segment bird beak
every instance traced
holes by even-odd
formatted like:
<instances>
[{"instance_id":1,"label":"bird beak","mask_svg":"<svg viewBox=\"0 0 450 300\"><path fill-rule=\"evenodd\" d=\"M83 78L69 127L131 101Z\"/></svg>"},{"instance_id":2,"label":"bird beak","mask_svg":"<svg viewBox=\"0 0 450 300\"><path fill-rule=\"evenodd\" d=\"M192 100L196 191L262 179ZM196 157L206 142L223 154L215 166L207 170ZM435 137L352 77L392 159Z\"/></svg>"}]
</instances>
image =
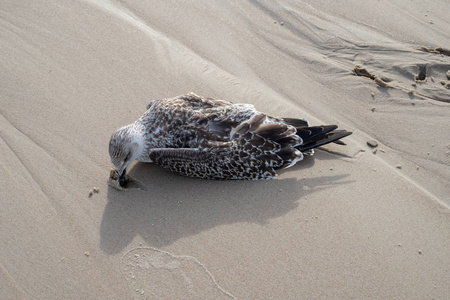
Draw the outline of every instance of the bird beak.
<instances>
[{"instance_id":1,"label":"bird beak","mask_svg":"<svg viewBox=\"0 0 450 300\"><path fill-rule=\"evenodd\" d=\"M125 178L126 172L126 168L121 172L123 173L119 174L119 183L121 187L124 187L126 183L126 176Z\"/></svg>"}]
</instances>

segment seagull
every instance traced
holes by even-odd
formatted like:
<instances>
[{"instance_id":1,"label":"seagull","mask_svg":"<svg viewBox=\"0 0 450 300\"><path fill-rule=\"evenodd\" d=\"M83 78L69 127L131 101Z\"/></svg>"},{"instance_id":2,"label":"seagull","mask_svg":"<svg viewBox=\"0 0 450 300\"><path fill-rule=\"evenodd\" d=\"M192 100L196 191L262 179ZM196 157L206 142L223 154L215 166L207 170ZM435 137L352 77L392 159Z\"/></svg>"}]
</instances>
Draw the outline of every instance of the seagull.
<instances>
[{"instance_id":1,"label":"seagull","mask_svg":"<svg viewBox=\"0 0 450 300\"><path fill-rule=\"evenodd\" d=\"M147 106L147 111L135 122L119 129L112 134L109 145L109 153L121 187L125 186L127 169L133 161L157 164L173 172L187 176L208 179L272 179L277 177L277 170L291 167L303 159L304 155L312 155L315 148L333 142L345 145L340 139L353 133L345 130L338 130L336 125L311 126L307 120L298 118L278 118L259 112L252 104L234 104L228 101L202 97L192 93L173 98L152 101Z\"/></svg>"}]
</instances>

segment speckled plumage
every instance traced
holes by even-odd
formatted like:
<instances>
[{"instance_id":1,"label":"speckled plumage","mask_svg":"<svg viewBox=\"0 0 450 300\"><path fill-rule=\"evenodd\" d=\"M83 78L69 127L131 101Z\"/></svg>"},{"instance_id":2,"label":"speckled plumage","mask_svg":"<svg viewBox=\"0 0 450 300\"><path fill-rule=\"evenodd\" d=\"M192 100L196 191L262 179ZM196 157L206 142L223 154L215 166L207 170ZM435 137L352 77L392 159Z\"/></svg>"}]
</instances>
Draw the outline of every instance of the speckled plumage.
<instances>
[{"instance_id":1,"label":"speckled plumage","mask_svg":"<svg viewBox=\"0 0 450 300\"><path fill-rule=\"evenodd\" d=\"M129 164L135 160L156 163L169 170L187 176L211 179L271 179L277 176L276 170L288 167L303 159L303 154L313 154L312 148L335 141L352 133L345 131L337 131L335 125L310 127L308 121L301 119L284 119L272 117L257 111L251 104L234 104L227 101L201 97L193 93L169 99L156 100L149 103L143 116L133 123L119 129L112 135L109 148L111 160L120 176L124 175Z\"/></svg>"}]
</instances>

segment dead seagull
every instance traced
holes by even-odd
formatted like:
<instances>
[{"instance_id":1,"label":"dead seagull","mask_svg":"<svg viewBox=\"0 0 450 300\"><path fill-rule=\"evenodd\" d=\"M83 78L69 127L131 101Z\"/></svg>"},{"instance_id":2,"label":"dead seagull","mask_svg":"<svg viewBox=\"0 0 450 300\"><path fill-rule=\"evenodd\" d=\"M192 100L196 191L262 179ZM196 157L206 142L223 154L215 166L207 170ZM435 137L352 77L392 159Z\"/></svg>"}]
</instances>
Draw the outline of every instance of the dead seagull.
<instances>
[{"instance_id":1,"label":"dead seagull","mask_svg":"<svg viewBox=\"0 0 450 300\"><path fill-rule=\"evenodd\" d=\"M125 176L127 169L133 161L155 163L169 170L186 176L210 179L269 179L276 178L278 169L287 168L302 160L304 154L311 155L316 147L332 142L343 144L339 139L348 136L352 132L337 129L337 125L310 126L309 122L303 119L273 117L258 111L251 104L234 104L228 101L202 97L192 93L170 99L157 100L150 102L144 115L132 124L122 127L112 134L109 146L110 157L119 178L120 187L126 184Z\"/></svg>"}]
</instances>

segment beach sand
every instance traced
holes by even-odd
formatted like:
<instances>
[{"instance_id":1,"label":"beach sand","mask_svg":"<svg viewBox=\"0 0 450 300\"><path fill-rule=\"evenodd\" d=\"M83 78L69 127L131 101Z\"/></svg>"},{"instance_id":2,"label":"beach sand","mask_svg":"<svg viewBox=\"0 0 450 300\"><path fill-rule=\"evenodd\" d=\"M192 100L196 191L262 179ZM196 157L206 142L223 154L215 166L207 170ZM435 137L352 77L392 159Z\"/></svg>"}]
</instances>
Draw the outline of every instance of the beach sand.
<instances>
[{"instance_id":1,"label":"beach sand","mask_svg":"<svg viewBox=\"0 0 450 300\"><path fill-rule=\"evenodd\" d=\"M197 1L193 2L128 0L50 0L40 1L0 0L0 173L0 299L364 299L449 299L450 295L450 80L446 74L450 70L448 0L396 1ZM253 104L261 111L281 117L305 117L313 124L336 124L354 134L344 139L348 146L328 145L272 181L208 181L181 177L153 165L135 163L129 173L146 188L119 191L107 185L110 167L108 144L111 133L141 116L150 101L192 92L205 96ZM370 139L378 142L376 150L366 144Z\"/></svg>"}]
</instances>

